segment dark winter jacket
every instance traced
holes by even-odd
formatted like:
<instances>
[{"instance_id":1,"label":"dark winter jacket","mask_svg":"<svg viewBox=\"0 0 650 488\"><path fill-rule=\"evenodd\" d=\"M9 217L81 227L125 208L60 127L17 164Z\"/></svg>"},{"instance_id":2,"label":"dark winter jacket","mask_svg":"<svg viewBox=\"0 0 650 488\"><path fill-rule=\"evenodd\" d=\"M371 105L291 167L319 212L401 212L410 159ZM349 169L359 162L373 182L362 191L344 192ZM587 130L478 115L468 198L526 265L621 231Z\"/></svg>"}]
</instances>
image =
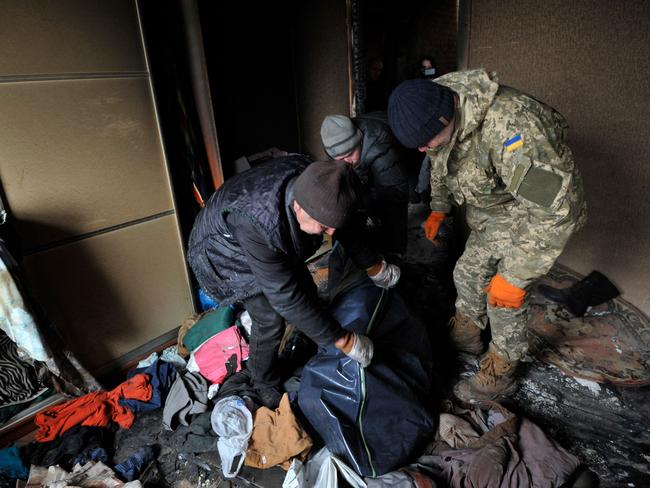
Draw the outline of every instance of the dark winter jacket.
<instances>
[{"instance_id":1,"label":"dark winter jacket","mask_svg":"<svg viewBox=\"0 0 650 488\"><path fill-rule=\"evenodd\" d=\"M390 253L401 253L405 252L409 193L407 178L400 165L400 149L386 121L386 112L374 112L352 119L363 134L362 149L359 164L354 168L360 178L366 192L365 206L371 218L380 225L377 234L382 242L378 246L380 250Z\"/></svg>"},{"instance_id":2,"label":"dark winter jacket","mask_svg":"<svg viewBox=\"0 0 650 488\"><path fill-rule=\"evenodd\" d=\"M319 344L326 345L340 337L342 330L339 325L321 306L318 300L314 283L304 261L319 248L322 236L309 235L301 231L292 210L293 196L293 185L297 176L305 169L309 161L297 154L266 162L231 178L213 195L197 217L189 241L188 260L201 287L220 304L229 304L263 293L276 311L288 321L295 325Z\"/></svg>"}]
</instances>

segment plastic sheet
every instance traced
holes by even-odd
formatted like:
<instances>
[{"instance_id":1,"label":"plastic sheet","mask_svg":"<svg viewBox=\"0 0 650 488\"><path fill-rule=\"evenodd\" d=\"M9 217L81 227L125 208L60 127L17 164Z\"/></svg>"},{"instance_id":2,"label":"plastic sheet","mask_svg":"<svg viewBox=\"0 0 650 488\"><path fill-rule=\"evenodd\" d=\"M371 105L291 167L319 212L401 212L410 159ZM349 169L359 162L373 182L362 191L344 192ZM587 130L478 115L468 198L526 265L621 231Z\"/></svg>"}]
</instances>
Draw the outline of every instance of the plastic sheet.
<instances>
[{"instance_id":1,"label":"plastic sheet","mask_svg":"<svg viewBox=\"0 0 650 488\"><path fill-rule=\"evenodd\" d=\"M211 418L212 427L215 433L219 435L217 446L221 460L224 477L229 478L235 477L241 468L244 461L249 439L252 433L253 423L252 415L242 398L235 396L229 396L218 401L213 410Z\"/></svg>"},{"instance_id":2,"label":"plastic sheet","mask_svg":"<svg viewBox=\"0 0 650 488\"><path fill-rule=\"evenodd\" d=\"M297 459L293 461L283 483L282 488L338 488L338 475L340 473L348 484L353 488L366 488L366 484L353 470L337 457L333 455L327 448L322 448L304 464Z\"/></svg>"}]
</instances>

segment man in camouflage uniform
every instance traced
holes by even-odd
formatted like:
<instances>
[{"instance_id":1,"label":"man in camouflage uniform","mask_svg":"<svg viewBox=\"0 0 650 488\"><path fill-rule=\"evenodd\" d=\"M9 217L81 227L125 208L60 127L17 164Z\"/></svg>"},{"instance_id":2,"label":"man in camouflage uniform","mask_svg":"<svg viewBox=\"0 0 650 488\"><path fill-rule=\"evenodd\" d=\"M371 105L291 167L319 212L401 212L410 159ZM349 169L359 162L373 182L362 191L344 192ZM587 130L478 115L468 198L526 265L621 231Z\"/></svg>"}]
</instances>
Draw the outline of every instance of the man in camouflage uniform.
<instances>
[{"instance_id":1,"label":"man in camouflage uniform","mask_svg":"<svg viewBox=\"0 0 650 488\"><path fill-rule=\"evenodd\" d=\"M527 290L535 279L547 273L564 248L570 236L585 223L586 213L582 182L566 140L567 125L563 116L550 107L517 90L501 85L483 69L448 74L435 80L409 80L396 87L389 101L389 122L394 133L403 145L426 152L431 159L431 213L424 226L427 237L434 242L439 227L453 204L466 206L467 221L471 231L465 250L454 269L454 279L458 294L455 317L449 322L452 341L458 349L475 354L483 352L480 333L489 323L492 335L490 346L480 363L480 371L468 380L461 381L455 388L456 395L464 399L491 398L514 391L516 386L514 373L519 361L527 352L526 327L528 319Z\"/></svg>"}]
</instances>

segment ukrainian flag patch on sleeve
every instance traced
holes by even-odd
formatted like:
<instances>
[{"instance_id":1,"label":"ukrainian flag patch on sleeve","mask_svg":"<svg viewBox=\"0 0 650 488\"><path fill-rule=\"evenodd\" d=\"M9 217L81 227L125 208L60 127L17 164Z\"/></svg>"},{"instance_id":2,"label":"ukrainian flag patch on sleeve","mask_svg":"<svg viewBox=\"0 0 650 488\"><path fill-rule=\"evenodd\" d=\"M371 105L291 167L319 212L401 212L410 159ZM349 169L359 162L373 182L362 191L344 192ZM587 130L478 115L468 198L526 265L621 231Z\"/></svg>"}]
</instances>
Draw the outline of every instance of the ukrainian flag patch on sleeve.
<instances>
[{"instance_id":1,"label":"ukrainian flag patch on sleeve","mask_svg":"<svg viewBox=\"0 0 650 488\"><path fill-rule=\"evenodd\" d=\"M522 146L523 144L523 139L521 135L522 134L518 134L513 137L509 139L504 143L505 149L509 152L510 152Z\"/></svg>"}]
</instances>

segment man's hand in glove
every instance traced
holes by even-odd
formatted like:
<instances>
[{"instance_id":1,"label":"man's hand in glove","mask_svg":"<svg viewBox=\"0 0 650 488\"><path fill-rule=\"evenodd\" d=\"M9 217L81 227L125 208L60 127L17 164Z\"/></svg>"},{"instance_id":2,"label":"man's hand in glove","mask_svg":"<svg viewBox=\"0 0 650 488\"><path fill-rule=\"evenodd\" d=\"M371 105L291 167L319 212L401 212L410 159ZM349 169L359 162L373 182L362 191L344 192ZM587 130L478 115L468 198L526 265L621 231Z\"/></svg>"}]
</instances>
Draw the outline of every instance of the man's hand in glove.
<instances>
[{"instance_id":1,"label":"man's hand in glove","mask_svg":"<svg viewBox=\"0 0 650 488\"><path fill-rule=\"evenodd\" d=\"M401 275L401 270L397 265L389 264L384 260L367 269L367 274L376 286L386 289L389 289L395 286L399 280Z\"/></svg>"},{"instance_id":2,"label":"man's hand in glove","mask_svg":"<svg viewBox=\"0 0 650 488\"><path fill-rule=\"evenodd\" d=\"M487 298L488 304L495 307L510 308L518 308L522 306L524 302L526 294L526 291L511 284L500 275L496 274L485 289L488 294Z\"/></svg>"},{"instance_id":3,"label":"man's hand in glove","mask_svg":"<svg viewBox=\"0 0 650 488\"><path fill-rule=\"evenodd\" d=\"M373 358L374 348L372 340L368 337L364 335L359 335L350 331L346 331L344 335L335 342L335 347L352 359L358 362L364 368L370 364Z\"/></svg>"},{"instance_id":4,"label":"man's hand in glove","mask_svg":"<svg viewBox=\"0 0 650 488\"><path fill-rule=\"evenodd\" d=\"M446 215L444 212L432 211L427 219L423 224L423 229L424 229L426 238L435 244L439 243L436 239L440 226L445 221Z\"/></svg>"}]
</instances>

